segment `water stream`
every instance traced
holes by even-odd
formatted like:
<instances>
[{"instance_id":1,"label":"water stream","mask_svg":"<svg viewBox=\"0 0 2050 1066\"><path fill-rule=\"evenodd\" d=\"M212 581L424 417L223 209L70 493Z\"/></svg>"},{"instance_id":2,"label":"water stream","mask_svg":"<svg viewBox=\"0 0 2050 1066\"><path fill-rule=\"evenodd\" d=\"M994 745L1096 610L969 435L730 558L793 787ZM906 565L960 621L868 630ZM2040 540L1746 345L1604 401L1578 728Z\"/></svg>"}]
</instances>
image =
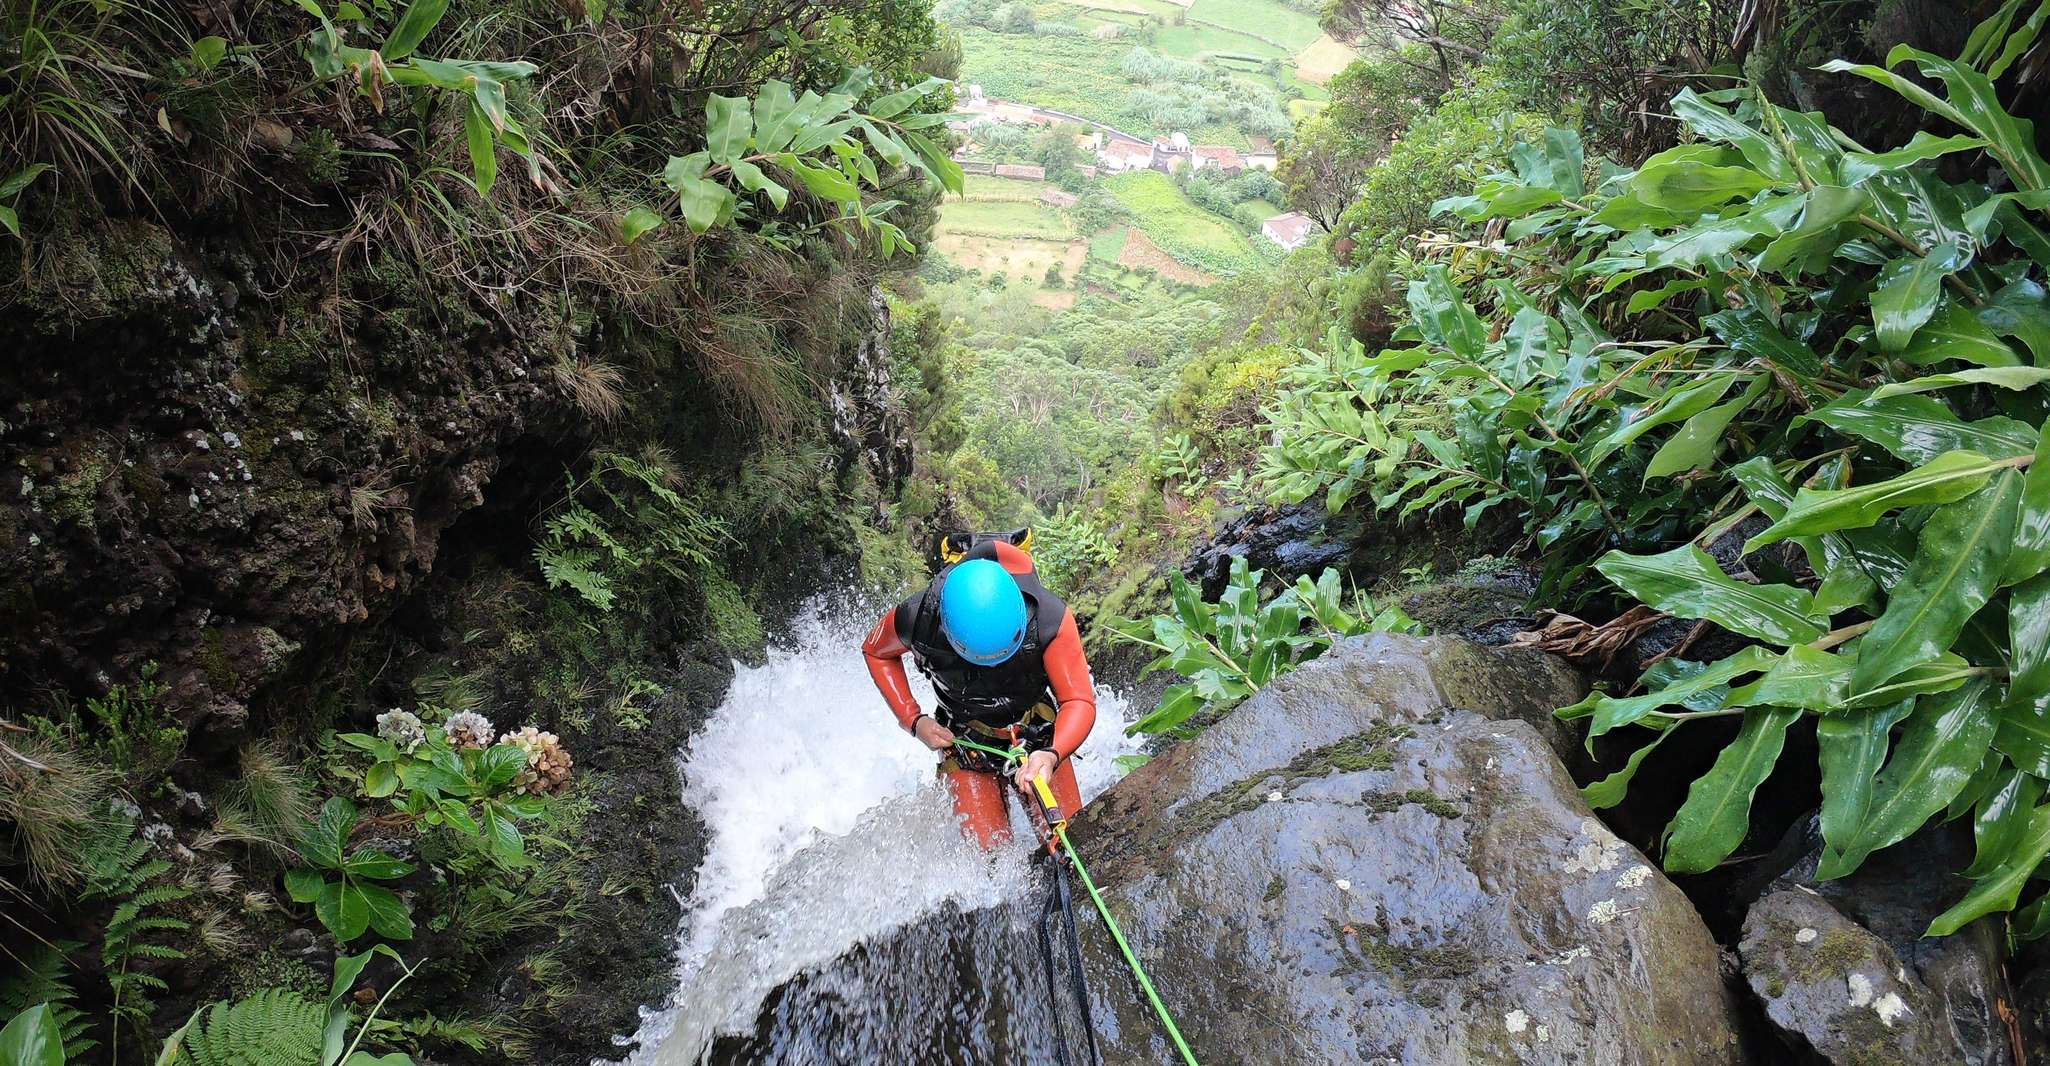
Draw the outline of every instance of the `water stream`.
<instances>
[{"instance_id":1,"label":"water stream","mask_svg":"<svg viewBox=\"0 0 2050 1066\"><path fill-rule=\"evenodd\" d=\"M1023 823L1016 819L1016 843L992 857L963 838L930 754L897 728L868 678L857 644L873 619L868 612L821 603L807 610L761 667L741 666L723 704L682 754L686 798L709 827L708 847L678 939L678 990L671 1008L647 1014L628 1066L696 1066L701 1063L952 1062L1049 1061L1032 1047L1040 1028L1011 1021L1044 997L1036 934L1014 922L966 917L1006 901L1039 898ZM1099 721L1075 766L1086 799L1116 779L1115 757L1137 749L1126 736L1123 700L1099 689ZM890 931L921 921L950 923L945 945L880 958L877 945ZM910 1030L928 1034L918 1047L903 1046ZM914 688L929 707L931 692L914 673ZM803 995L777 993L802 977Z\"/></svg>"}]
</instances>

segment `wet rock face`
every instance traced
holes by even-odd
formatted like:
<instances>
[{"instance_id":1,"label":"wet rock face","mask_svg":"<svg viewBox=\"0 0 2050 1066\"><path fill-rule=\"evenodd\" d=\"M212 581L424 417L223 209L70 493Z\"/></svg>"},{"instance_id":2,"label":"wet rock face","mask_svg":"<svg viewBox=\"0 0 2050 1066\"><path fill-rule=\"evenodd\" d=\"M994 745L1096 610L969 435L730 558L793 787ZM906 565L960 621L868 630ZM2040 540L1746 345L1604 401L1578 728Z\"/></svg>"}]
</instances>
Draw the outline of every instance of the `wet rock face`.
<instances>
[{"instance_id":1,"label":"wet rock face","mask_svg":"<svg viewBox=\"0 0 2050 1066\"><path fill-rule=\"evenodd\" d=\"M1326 528L1330 517L1319 505L1302 502L1265 511L1252 511L1230 520L1182 566L1185 574L1203 587L1205 598L1214 600L1227 584L1233 560L1243 556L1251 567L1291 581L1295 575L1318 573L1327 566L1340 565L1352 552L1350 538Z\"/></svg>"},{"instance_id":2,"label":"wet rock face","mask_svg":"<svg viewBox=\"0 0 2050 1066\"><path fill-rule=\"evenodd\" d=\"M2002 924L1990 915L1947 937L1923 937L1930 922L1965 894L1969 884L1954 873L1968 865L1974 846L1963 822L1933 826L1902 843L1871 856L1854 874L1830 881L1814 880L1822 844L1815 818L1798 822L1774 853L1779 872L1746 914L1739 952L1746 981L1784 1043L1840 1064L1953 1062L1979 1066L2011 1066L2015 1061L2007 1020L2014 1010L2006 979Z\"/></svg>"},{"instance_id":3,"label":"wet rock face","mask_svg":"<svg viewBox=\"0 0 2050 1066\"><path fill-rule=\"evenodd\" d=\"M1835 1064L1956 1062L1956 1045L1945 1037L1931 992L1909 971L1884 940L1851 920L1820 895L1794 887L1773 891L1754 905L1747 916L1740 948L1746 981L1765 1009L1769 1020L1790 1045Z\"/></svg>"},{"instance_id":4,"label":"wet rock face","mask_svg":"<svg viewBox=\"0 0 2050 1066\"><path fill-rule=\"evenodd\" d=\"M830 386L833 434L852 461L857 457L875 478L886 499L894 499L910 473L913 448L910 427L898 413L891 381L890 312L881 286L871 286L868 299L868 323L843 375Z\"/></svg>"},{"instance_id":5,"label":"wet rock face","mask_svg":"<svg viewBox=\"0 0 2050 1066\"><path fill-rule=\"evenodd\" d=\"M1551 746L1572 744L1546 716L1581 693L1575 675L1542 655L1491 651L1463 641L1378 635L1355 639L1272 685L1195 740L1172 747L1086 809L1074 832L1110 902L1200 1058L1211 1062L1368 1064L1539 1063L1738 1063L1736 997L1720 975L1718 948L1686 899L1638 853L1593 819ZM1084 916L1090 982L1107 1063L1157 1063L1172 1054L1103 928Z\"/></svg>"}]
</instances>

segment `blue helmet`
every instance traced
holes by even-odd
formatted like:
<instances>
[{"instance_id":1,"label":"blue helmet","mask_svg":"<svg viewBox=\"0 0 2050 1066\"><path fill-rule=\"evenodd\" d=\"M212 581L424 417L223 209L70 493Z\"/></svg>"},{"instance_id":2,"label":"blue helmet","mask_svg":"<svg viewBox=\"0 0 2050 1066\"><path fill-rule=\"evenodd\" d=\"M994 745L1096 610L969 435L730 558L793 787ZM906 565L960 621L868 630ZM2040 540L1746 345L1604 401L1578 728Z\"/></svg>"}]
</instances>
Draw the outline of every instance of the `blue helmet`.
<instances>
[{"instance_id":1,"label":"blue helmet","mask_svg":"<svg viewBox=\"0 0 2050 1066\"><path fill-rule=\"evenodd\" d=\"M942 631L957 655L978 666L993 666L1008 660L1022 644L1028 617L1025 600L1015 578L996 561L975 558L956 565L947 576L940 592L940 618Z\"/></svg>"}]
</instances>

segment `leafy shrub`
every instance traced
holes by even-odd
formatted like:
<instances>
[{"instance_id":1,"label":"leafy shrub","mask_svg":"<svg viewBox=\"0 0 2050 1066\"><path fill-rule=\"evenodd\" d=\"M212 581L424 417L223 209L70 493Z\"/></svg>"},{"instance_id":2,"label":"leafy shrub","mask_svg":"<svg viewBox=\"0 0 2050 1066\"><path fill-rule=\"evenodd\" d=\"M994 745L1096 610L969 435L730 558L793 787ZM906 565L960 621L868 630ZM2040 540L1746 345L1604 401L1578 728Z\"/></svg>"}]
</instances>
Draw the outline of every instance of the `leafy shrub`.
<instances>
[{"instance_id":1,"label":"leafy shrub","mask_svg":"<svg viewBox=\"0 0 2050 1066\"><path fill-rule=\"evenodd\" d=\"M344 797L331 797L324 805L319 818L302 837L297 851L308 865L286 872L285 885L294 902L313 904L317 918L344 945L371 929L389 939L410 939L414 933L410 909L393 890L372 882L397 879L413 872L414 866L376 848L347 848L360 816L356 806Z\"/></svg>"},{"instance_id":2,"label":"leafy shrub","mask_svg":"<svg viewBox=\"0 0 2050 1066\"><path fill-rule=\"evenodd\" d=\"M1362 592L1347 606L1336 570L1326 569L1314 582L1306 575L1262 606L1258 590L1263 576L1240 557L1234 559L1228 585L1215 605L1204 602L1200 591L1176 571L1168 575L1174 613L1144 622L1112 622L1115 637L1162 653L1140 675L1167 668L1191 680L1167 687L1157 708L1127 728L1127 732L1192 734L1191 718L1202 713L1202 723L1302 663L1320 655L1342 638L1368 632L1414 631L1417 624L1395 606L1377 609Z\"/></svg>"},{"instance_id":3,"label":"leafy shrub","mask_svg":"<svg viewBox=\"0 0 2050 1066\"><path fill-rule=\"evenodd\" d=\"M1588 788L1595 806L1614 804L1649 751L1700 719L1737 718L1742 726L1675 815L1663 839L1666 868L1687 873L1716 867L1745 840L1752 794L1774 767L1791 726L1812 715L1822 763L1822 877L1841 877L1937 816L1975 814L1979 849L1968 895L1931 925L1933 935L2015 905L2050 850L2043 782L2050 764L2050 474L2044 421L2050 356L2050 242L2041 226L2050 202L2050 175L2029 123L2004 112L1984 72L1903 46L1888 66L1912 65L1936 90L1885 67L1830 64L1894 90L1959 131L1872 153L1814 115L1770 105L1745 89L1675 96L1672 109L1700 139L1588 185L1577 139L1557 130L1443 208L1473 222L1499 225L1514 247L1450 240L1424 250L1442 261L1409 282L1410 322L1388 351L1344 353L1343 382L1276 406L1283 432L1265 467L1279 495L1373 493L1380 508L1510 507L1568 569L1587 558L1615 586L1667 613L1712 621L1757 643L1717 663L1662 663L1640 696L1596 694L1561 714L1587 720L1591 739L1633 726L1648 740L1618 773ZM1935 159L1979 152L2006 175L2013 191L1943 177ZM1735 555L1703 552L1753 515L1765 521ZM2039 894L2015 920L2025 936L2050 931L2050 904ZM1350 390L1355 419L1330 402Z\"/></svg>"},{"instance_id":4,"label":"leafy shrub","mask_svg":"<svg viewBox=\"0 0 2050 1066\"><path fill-rule=\"evenodd\" d=\"M1386 156L1367 169L1356 200L1342 215L1339 230L1359 241L1361 257L1395 249L1402 238L1428 228L1433 203L1468 186L1475 179L1501 163L1508 148L1518 134L1533 134L1543 128L1543 117L1516 111L1506 91L1484 83L1448 93L1435 109L1421 115L1390 143Z\"/></svg>"},{"instance_id":5,"label":"leafy shrub","mask_svg":"<svg viewBox=\"0 0 2050 1066\"><path fill-rule=\"evenodd\" d=\"M1034 561L1043 581L1056 590L1067 590L1077 587L1083 574L1114 564L1118 556L1116 544L1094 523L1078 511L1063 508L1051 516L1041 520L1033 526Z\"/></svg>"}]
</instances>

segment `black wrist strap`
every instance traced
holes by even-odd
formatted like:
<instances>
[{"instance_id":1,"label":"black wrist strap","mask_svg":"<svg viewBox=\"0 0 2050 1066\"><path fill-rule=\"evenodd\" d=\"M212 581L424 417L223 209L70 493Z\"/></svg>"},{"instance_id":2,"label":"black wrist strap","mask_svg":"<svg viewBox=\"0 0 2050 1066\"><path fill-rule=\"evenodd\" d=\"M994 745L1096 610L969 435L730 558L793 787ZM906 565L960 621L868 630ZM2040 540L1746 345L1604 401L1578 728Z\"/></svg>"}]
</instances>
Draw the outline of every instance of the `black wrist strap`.
<instances>
[{"instance_id":1,"label":"black wrist strap","mask_svg":"<svg viewBox=\"0 0 2050 1066\"><path fill-rule=\"evenodd\" d=\"M915 735L917 726L921 720L934 717L928 713L920 713L911 724L908 731Z\"/></svg>"}]
</instances>

